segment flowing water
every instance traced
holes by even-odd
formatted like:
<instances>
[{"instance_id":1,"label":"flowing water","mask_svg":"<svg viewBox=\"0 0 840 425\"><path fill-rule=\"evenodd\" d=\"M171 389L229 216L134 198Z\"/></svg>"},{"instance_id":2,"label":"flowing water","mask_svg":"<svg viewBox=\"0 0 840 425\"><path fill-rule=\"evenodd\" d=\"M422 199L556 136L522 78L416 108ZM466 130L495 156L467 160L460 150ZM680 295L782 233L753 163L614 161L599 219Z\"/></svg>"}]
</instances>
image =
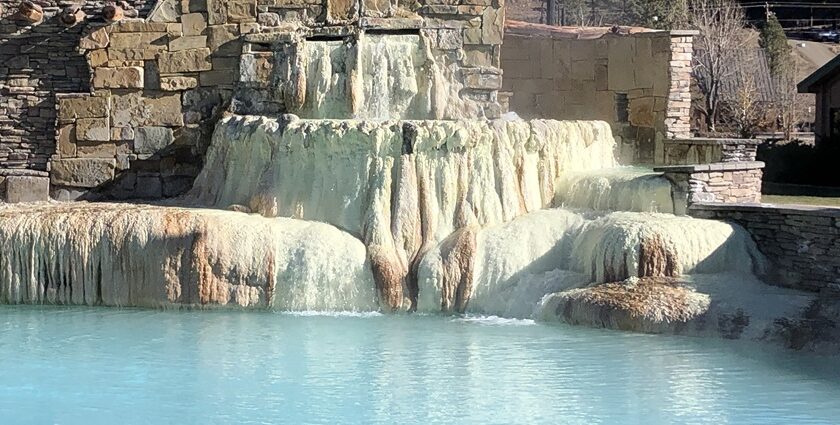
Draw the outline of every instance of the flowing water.
<instances>
[{"instance_id":1,"label":"flowing water","mask_svg":"<svg viewBox=\"0 0 840 425\"><path fill-rule=\"evenodd\" d=\"M408 424L459 423L509 424L514 423L641 423L778 424L835 423L840 414L840 372L834 367L838 359L769 349L765 346L705 339L642 335L493 318L362 314L341 316L244 312L190 312L52 307L48 308L0 306L0 357L6 360L0 380L0 414L8 424L115 424L399 423Z\"/></svg>"}]
</instances>

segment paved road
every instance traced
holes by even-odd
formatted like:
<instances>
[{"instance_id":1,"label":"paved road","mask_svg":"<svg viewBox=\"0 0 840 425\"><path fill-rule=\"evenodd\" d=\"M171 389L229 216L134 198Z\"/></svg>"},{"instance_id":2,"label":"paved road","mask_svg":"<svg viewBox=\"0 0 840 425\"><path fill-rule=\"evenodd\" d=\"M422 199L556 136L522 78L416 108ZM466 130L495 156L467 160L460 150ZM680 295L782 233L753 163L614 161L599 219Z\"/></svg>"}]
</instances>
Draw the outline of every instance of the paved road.
<instances>
[{"instance_id":1,"label":"paved road","mask_svg":"<svg viewBox=\"0 0 840 425\"><path fill-rule=\"evenodd\" d=\"M788 41L801 56L813 64L815 68L819 68L835 57L835 53L831 49L828 44L812 41L793 40Z\"/></svg>"}]
</instances>

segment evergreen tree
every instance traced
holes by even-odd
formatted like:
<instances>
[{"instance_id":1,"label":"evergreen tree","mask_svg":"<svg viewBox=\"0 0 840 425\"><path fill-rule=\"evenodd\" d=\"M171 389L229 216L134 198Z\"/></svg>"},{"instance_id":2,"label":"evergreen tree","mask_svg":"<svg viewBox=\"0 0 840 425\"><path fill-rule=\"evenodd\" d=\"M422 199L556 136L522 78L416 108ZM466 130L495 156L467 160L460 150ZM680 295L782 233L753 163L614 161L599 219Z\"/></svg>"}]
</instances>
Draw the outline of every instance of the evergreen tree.
<instances>
[{"instance_id":1,"label":"evergreen tree","mask_svg":"<svg viewBox=\"0 0 840 425\"><path fill-rule=\"evenodd\" d=\"M667 29L680 29L685 28L688 20L688 7L687 0L628 0L629 8L635 16L633 20L639 24L650 28Z\"/></svg>"},{"instance_id":2,"label":"evergreen tree","mask_svg":"<svg viewBox=\"0 0 840 425\"><path fill-rule=\"evenodd\" d=\"M771 14L768 20L762 27L760 32L759 45L763 48L766 55L771 72L775 75L780 75L791 63L791 55L792 49L788 42L787 38L781 25L775 15Z\"/></svg>"}]
</instances>

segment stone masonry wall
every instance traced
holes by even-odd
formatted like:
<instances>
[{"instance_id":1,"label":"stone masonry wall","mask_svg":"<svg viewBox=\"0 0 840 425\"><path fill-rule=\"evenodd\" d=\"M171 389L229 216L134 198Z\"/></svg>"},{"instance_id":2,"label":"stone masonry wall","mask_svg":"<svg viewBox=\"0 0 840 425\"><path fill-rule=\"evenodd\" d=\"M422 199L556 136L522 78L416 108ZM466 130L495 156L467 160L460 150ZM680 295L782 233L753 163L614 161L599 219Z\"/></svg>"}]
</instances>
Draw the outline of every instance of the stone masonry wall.
<instances>
[{"instance_id":1,"label":"stone masonry wall","mask_svg":"<svg viewBox=\"0 0 840 425\"><path fill-rule=\"evenodd\" d=\"M768 258L773 265L770 276L765 279L770 283L812 291L818 291L834 296L840 294L840 209L803 206L776 206L764 204L719 204L697 203L690 208L690 214L696 217L732 221L746 228L752 235L758 247Z\"/></svg>"},{"instance_id":2,"label":"stone masonry wall","mask_svg":"<svg viewBox=\"0 0 840 425\"><path fill-rule=\"evenodd\" d=\"M705 164L721 162L750 162L756 160L757 150L760 140L756 139L714 139L690 138L669 140L664 147L663 165L678 165Z\"/></svg>"},{"instance_id":3,"label":"stone masonry wall","mask_svg":"<svg viewBox=\"0 0 840 425\"><path fill-rule=\"evenodd\" d=\"M674 200L683 200L686 202L674 202L678 204L690 206L696 203L705 202L736 203L757 203L761 202L762 172L765 163L752 161L754 162L735 162L656 167L653 171L660 172L673 183ZM676 213L683 214L683 210Z\"/></svg>"},{"instance_id":4,"label":"stone masonry wall","mask_svg":"<svg viewBox=\"0 0 840 425\"><path fill-rule=\"evenodd\" d=\"M0 124L7 132L0 143L0 168L13 166L50 170L54 196L61 199L94 198L154 198L177 195L188 189L199 169L214 123L229 109L234 92L240 88L240 63L253 40L297 33L313 37L332 37L370 30L398 33L409 31L425 35L434 55L450 62L451 77L462 83L459 95L481 105L480 116L499 116L497 92L501 86L500 55L505 11L500 0L429 0L418 3L375 0L163 0L111 25L95 18L102 3L84 6L90 18L67 32L50 25L51 19L25 28L28 33L44 34L38 57L66 57L67 67L56 60L20 59L22 48L0 50L20 70L40 69L41 73L16 80L18 73L4 69L5 90L23 98L5 105L8 118ZM2 36L10 39L11 26L4 26ZM49 89L19 89L40 85ZM146 15L146 19L131 19L132 15ZM63 40L50 46L50 38Z\"/></svg>"},{"instance_id":5,"label":"stone masonry wall","mask_svg":"<svg viewBox=\"0 0 840 425\"><path fill-rule=\"evenodd\" d=\"M50 157L55 151L56 94L88 91L90 77L87 63L76 47L85 25L78 25L68 28L60 23L56 15L70 2L49 0L35 2L43 8L44 18L41 23L31 24L16 17L21 0L0 0L0 168L16 168L38 170L46 170ZM106 1L82 1L82 9L91 21L101 20L100 12ZM144 15L150 5L144 0L133 0L123 4L128 10L128 15Z\"/></svg>"},{"instance_id":6,"label":"stone masonry wall","mask_svg":"<svg viewBox=\"0 0 840 425\"><path fill-rule=\"evenodd\" d=\"M622 29L617 34L603 28L579 29L509 22L506 26L506 37L501 59L504 72L503 91L509 94L508 108L524 118L583 119L600 119L610 124L620 145L619 159L626 164L663 163L665 139L688 136L689 126L691 56L693 33L656 31L637 29Z\"/></svg>"}]
</instances>

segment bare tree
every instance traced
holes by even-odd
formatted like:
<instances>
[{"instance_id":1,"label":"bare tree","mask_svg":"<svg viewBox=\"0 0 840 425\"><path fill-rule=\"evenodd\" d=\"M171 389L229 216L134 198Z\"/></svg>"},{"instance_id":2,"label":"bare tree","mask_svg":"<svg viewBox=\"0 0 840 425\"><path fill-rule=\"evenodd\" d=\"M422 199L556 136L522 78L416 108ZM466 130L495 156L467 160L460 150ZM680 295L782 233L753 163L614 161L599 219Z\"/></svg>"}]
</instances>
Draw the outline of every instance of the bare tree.
<instances>
[{"instance_id":1,"label":"bare tree","mask_svg":"<svg viewBox=\"0 0 840 425\"><path fill-rule=\"evenodd\" d=\"M803 120L807 102L804 95L798 93L797 87L799 68L793 58L788 58L781 68L773 77L773 109L777 116L777 125L783 131L785 140L790 140L795 126Z\"/></svg>"},{"instance_id":2,"label":"bare tree","mask_svg":"<svg viewBox=\"0 0 840 425\"><path fill-rule=\"evenodd\" d=\"M694 73L699 90L704 98L704 111L709 129L714 132L721 104L722 83L728 78L732 78L737 69L735 62L740 54L740 50L745 48L749 41L745 34L745 17L743 9L732 0L692 0L690 10L690 25L700 32L695 39L695 64Z\"/></svg>"},{"instance_id":3,"label":"bare tree","mask_svg":"<svg viewBox=\"0 0 840 425\"><path fill-rule=\"evenodd\" d=\"M728 124L744 138L752 138L763 127L767 125L767 110L761 99L761 95L756 83L755 74L750 72L737 72L732 78L729 90L724 91L721 95L721 121ZM753 55L747 59L741 58L747 62L745 69L756 69L749 65L759 59Z\"/></svg>"}]
</instances>

